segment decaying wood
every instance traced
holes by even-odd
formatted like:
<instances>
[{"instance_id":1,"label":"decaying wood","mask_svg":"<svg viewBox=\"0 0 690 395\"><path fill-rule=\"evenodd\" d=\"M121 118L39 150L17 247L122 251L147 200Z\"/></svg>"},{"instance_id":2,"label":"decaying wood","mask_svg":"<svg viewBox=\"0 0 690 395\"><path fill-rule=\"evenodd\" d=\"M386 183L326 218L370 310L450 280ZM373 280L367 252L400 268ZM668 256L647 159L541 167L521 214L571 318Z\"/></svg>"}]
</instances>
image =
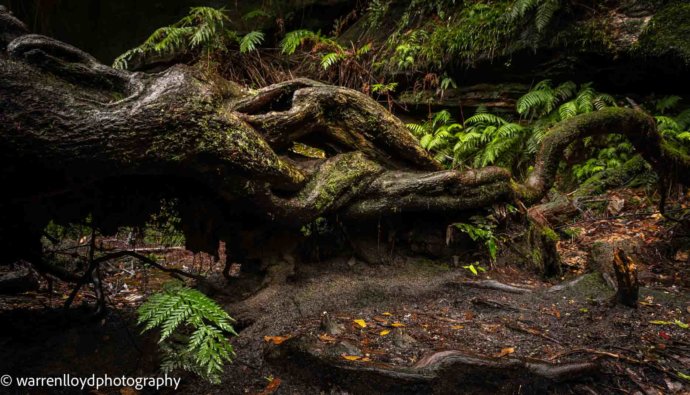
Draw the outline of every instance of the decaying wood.
<instances>
[{"instance_id":1,"label":"decaying wood","mask_svg":"<svg viewBox=\"0 0 690 395\"><path fill-rule=\"evenodd\" d=\"M630 307L637 307L639 295L639 285L637 273L637 266L633 260L620 248L616 248L613 260L613 266L617 283L617 287L616 298L617 302Z\"/></svg>"}]
</instances>

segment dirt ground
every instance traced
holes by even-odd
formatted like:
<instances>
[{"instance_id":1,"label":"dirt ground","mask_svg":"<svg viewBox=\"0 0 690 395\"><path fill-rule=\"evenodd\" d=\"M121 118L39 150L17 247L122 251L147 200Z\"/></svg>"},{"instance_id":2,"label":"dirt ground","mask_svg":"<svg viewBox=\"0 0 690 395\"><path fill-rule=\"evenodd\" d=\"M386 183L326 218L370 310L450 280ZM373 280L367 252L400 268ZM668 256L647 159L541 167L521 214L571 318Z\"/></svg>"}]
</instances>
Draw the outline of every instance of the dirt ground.
<instances>
[{"instance_id":1,"label":"dirt ground","mask_svg":"<svg viewBox=\"0 0 690 395\"><path fill-rule=\"evenodd\" d=\"M347 377L373 377L371 388L390 393L392 387L376 387L374 371L410 371L436 352L452 350L490 360L551 364L574 362L595 362L597 371L563 382L550 382L538 388L525 385L519 369L500 380L477 371L465 376L467 387L457 386L455 393L640 393L645 394L690 393L690 273L687 244L682 235L649 204L643 192L620 190L604 196L601 200L623 199L626 205L616 213L586 209L576 222L560 227L559 251L568 270L564 277L546 280L510 265L489 267L475 276L469 269L418 258L399 259L392 265L371 265L348 258L298 265L295 276L285 283L251 294L243 288L254 279L240 280L227 288L228 293L213 295L238 321L239 336L232 339L238 356L227 368L221 385L213 386L186 374L181 374L183 394L271 394L361 393ZM98 371L113 374L145 375L156 372L155 339L140 335L134 324L134 307L167 278L154 270L135 270L125 262L110 266L105 280L112 308L106 317L97 321L87 319L88 314L76 307L65 317L60 307L70 289L56 283L51 294L42 279L41 288L33 293L0 298L1 323L0 371L18 375L90 374ZM642 287L638 309L610 303L614 292L601 273L591 271L590 249L595 242L633 237L638 241L636 258ZM175 251L168 259L181 267L217 278L219 269L202 258ZM290 349L298 339L309 344L311 359L292 355ZM75 306L95 298L89 289L81 294ZM137 393L129 389L105 389L98 393ZM491 280L519 288L498 290Z\"/></svg>"}]
</instances>

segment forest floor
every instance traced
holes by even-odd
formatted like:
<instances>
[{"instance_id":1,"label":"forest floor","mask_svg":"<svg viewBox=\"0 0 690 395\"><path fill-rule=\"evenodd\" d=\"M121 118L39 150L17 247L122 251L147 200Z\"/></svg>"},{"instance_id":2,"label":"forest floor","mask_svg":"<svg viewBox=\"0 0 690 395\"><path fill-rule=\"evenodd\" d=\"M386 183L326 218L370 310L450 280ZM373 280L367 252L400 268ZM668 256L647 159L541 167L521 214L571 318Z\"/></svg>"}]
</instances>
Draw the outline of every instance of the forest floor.
<instances>
[{"instance_id":1,"label":"forest floor","mask_svg":"<svg viewBox=\"0 0 690 395\"><path fill-rule=\"evenodd\" d=\"M563 235L558 247L568 272L560 278L547 280L511 265L497 266L475 275L465 268L416 258L399 259L388 265L371 265L348 258L300 265L291 281L251 294L238 284L230 286L228 295L214 295L238 321L239 337L232 339L238 356L226 370L222 384L214 386L186 374L181 374L184 394L235 393L269 394L320 393L401 392L387 372L408 373L429 362L429 356L448 349L494 361L540 363L595 362L596 370L574 380L558 383L547 380L534 385L524 368L501 372L474 370L459 372L463 387L455 387L460 393L641 393L645 394L690 393L690 276L687 250L671 246L679 236L647 200L643 192L624 189L602 195L601 202L623 199L626 203L614 213L585 211L576 222L561 228ZM37 291L13 296L0 296L0 372L29 376L70 374L83 377L94 373L149 375L156 371L155 342L151 335L139 336L133 308L168 277L153 270L134 270L128 262L109 265L105 279L112 308L106 317L98 321L87 320L83 309L74 308L66 317L59 308L71 290L57 283L50 292L44 280ZM638 309L611 303L614 291L600 272L591 270L591 248L598 242L634 238L642 290ZM219 277L209 258L200 258L181 251L168 252L167 259L182 268ZM81 293L74 306L92 301L95 297L89 289ZM129 389L105 389L97 393L138 393ZM497 281L517 288L494 289Z\"/></svg>"}]
</instances>

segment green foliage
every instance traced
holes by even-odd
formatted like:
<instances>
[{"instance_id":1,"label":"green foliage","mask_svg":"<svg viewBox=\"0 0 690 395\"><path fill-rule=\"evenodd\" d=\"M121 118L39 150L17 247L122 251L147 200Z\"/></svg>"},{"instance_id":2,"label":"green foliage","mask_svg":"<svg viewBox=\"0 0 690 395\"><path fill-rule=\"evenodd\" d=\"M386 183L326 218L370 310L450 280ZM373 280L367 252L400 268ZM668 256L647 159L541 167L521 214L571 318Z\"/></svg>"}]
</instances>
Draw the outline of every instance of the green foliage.
<instances>
[{"instance_id":1,"label":"green foliage","mask_svg":"<svg viewBox=\"0 0 690 395\"><path fill-rule=\"evenodd\" d=\"M461 124L454 121L449 111L442 111L431 115L428 121L421 124L408 124L408 128L419 138L422 147L432 152L435 158L450 168L464 166L477 168L492 165L497 165L509 168L516 174L524 173L528 170L545 134L557 123L577 115L599 110L617 104L612 96L596 91L590 83L579 85L569 81L553 87L551 80L544 80L535 85L533 89L518 99L515 112L523 118L519 121L513 121L489 112L481 107ZM622 165L632 156L633 146L624 138L618 135L595 140L591 138L585 139L585 148L589 154L585 163L573 167L574 176L581 181L601 171ZM679 135L681 139L688 135ZM605 147L599 150L603 142ZM687 117L690 122L690 113Z\"/></svg>"},{"instance_id":2,"label":"green foliage","mask_svg":"<svg viewBox=\"0 0 690 395\"><path fill-rule=\"evenodd\" d=\"M562 8L561 0L516 0L512 7L510 15L511 19L517 21L526 19L531 14L533 14L534 25L539 33L544 32L556 13Z\"/></svg>"},{"instance_id":3,"label":"green foliage","mask_svg":"<svg viewBox=\"0 0 690 395\"><path fill-rule=\"evenodd\" d=\"M531 118L548 118L553 115L556 122L570 118L576 115L587 113L611 106L616 106L615 99L610 95L598 92L592 87L592 83L587 83L580 85L579 90L575 83L568 81L553 88L551 80L543 80L537 84L526 94L519 98L516 105L518 114Z\"/></svg>"},{"instance_id":4,"label":"green foliage","mask_svg":"<svg viewBox=\"0 0 690 395\"><path fill-rule=\"evenodd\" d=\"M324 39L319 33L315 33L309 30L301 29L302 30L297 30L286 33L280 44L281 49L284 54L290 55L294 54L299 47L303 45L308 41L316 42L320 42Z\"/></svg>"},{"instance_id":5,"label":"green foliage","mask_svg":"<svg viewBox=\"0 0 690 395\"><path fill-rule=\"evenodd\" d=\"M579 182L583 182L598 173L620 167L634 156L634 147L627 139L620 135L610 135L601 140L598 145L588 152L589 158L583 163L577 164L572 167L573 174ZM591 137L584 140L584 147L589 148L594 141Z\"/></svg>"},{"instance_id":6,"label":"green foliage","mask_svg":"<svg viewBox=\"0 0 690 395\"><path fill-rule=\"evenodd\" d=\"M113 64L114 68L126 69L134 57L142 57L159 56L189 51L198 51L204 58L209 58L214 54L226 52L231 47L238 46L241 53L247 53L256 50L265 40L264 32L254 31L242 35L226 26L229 20L223 8L217 9L209 7L192 7L188 15L172 25L159 28L139 46L129 50L116 58ZM262 16L262 11L256 10L244 16L245 20Z\"/></svg>"},{"instance_id":7,"label":"green foliage","mask_svg":"<svg viewBox=\"0 0 690 395\"><path fill-rule=\"evenodd\" d=\"M372 85L372 90L371 88L372 93L386 94L394 92L398 85L397 81L391 83L379 83Z\"/></svg>"},{"instance_id":8,"label":"green foliage","mask_svg":"<svg viewBox=\"0 0 690 395\"><path fill-rule=\"evenodd\" d=\"M494 232L495 225L487 220L487 218L480 216L474 216L469 219L473 222L471 223L455 223L451 225L470 237L474 241L482 243L487 250L492 261L496 260L498 249L498 240ZM476 275L476 270L469 269Z\"/></svg>"},{"instance_id":9,"label":"green foliage","mask_svg":"<svg viewBox=\"0 0 690 395\"><path fill-rule=\"evenodd\" d=\"M668 112L677 107L681 100L679 96L668 96L660 99L656 103L656 108L660 115L655 116L657 123L657 128L665 139L677 149L687 152L690 147L690 109L687 109L674 116L670 115Z\"/></svg>"},{"instance_id":10,"label":"green foliage","mask_svg":"<svg viewBox=\"0 0 690 395\"><path fill-rule=\"evenodd\" d=\"M214 302L199 291L189 288L178 282L166 284L161 292L152 295L138 308L138 323L144 326L143 332L156 328L160 329L159 345L163 354L162 371L168 372L178 369L190 371L214 383L219 383L224 363L230 362L235 353L225 334L237 335L232 326L232 318Z\"/></svg>"},{"instance_id":11,"label":"green foliage","mask_svg":"<svg viewBox=\"0 0 690 395\"><path fill-rule=\"evenodd\" d=\"M228 20L224 9L216 9L209 7L192 7L189 14L173 25L159 28L139 46L128 51L116 58L113 64L114 68L126 69L130 60L135 56L140 55L167 54L186 49L198 49L207 54L211 52L225 50L227 38L236 39L236 33L225 30L224 26Z\"/></svg>"},{"instance_id":12,"label":"green foliage","mask_svg":"<svg viewBox=\"0 0 690 395\"><path fill-rule=\"evenodd\" d=\"M257 31L252 31L243 36L240 42L240 52L245 53L250 52L256 50L259 45L264 41L264 33Z\"/></svg>"},{"instance_id":13,"label":"green foliage","mask_svg":"<svg viewBox=\"0 0 690 395\"><path fill-rule=\"evenodd\" d=\"M471 264L462 266L463 268L467 270L471 273L476 276L479 274L479 271L484 272L486 272L486 269L478 264L478 262L476 262Z\"/></svg>"}]
</instances>

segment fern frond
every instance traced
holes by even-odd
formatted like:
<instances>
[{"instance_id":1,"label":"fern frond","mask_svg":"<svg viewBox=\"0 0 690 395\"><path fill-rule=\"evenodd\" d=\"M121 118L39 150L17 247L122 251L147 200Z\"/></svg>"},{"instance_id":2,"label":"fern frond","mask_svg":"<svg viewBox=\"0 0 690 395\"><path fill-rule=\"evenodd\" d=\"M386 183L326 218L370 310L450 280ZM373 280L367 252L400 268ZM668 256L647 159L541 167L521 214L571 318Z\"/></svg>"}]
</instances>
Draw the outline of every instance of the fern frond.
<instances>
[{"instance_id":1,"label":"fern frond","mask_svg":"<svg viewBox=\"0 0 690 395\"><path fill-rule=\"evenodd\" d=\"M442 125L447 123L452 122L452 116L448 110L442 110L436 113L435 113L432 119L432 124L435 128L438 125Z\"/></svg>"},{"instance_id":2,"label":"fern frond","mask_svg":"<svg viewBox=\"0 0 690 395\"><path fill-rule=\"evenodd\" d=\"M242 18L243 20L247 21L258 18L270 18L272 15L262 9L257 9L250 11L243 15Z\"/></svg>"},{"instance_id":3,"label":"fern frond","mask_svg":"<svg viewBox=\"0 0 690 395\"><path fill-rule=\"evenodd\" d=\"M690 128L690 109L688 109L678 114L675 118L676 123L682 128L680 129L686 129Z\"/></svg>"},{"instance_id":4,"label":"fern frond","mask_svg":"<svg viewBox=\"0 0 690 395\"><path fill-rule=\"evenodd\" d=\"M359 57L364 55L371 51L372 47L371 43L368 43L364 45L356 50L356 56Z\"/></svg>"},{"instance_id":5,"label":"fern frond","mask_svg":"<svg viewBox=\"0 0 690 395\"><path fill-rule=\"evenodd\" d=\"M552 111L555 103L555 97L552 91L542 90L533 90L519 98L516 105L517 111L520 115L528 115L526 114L541 115L546 114Z\"/></svg>"},{"instance_id":6,"label":"fern frond","mask_svg":"<svg viewBox=\"0 0 690 395\"><path fill-rule=\"evenodd\" d=\"M305 40L316 38L317 34L309 30L301 29L302 30L297 30L287 33L283 39L280 44L282 53L289 55L294 54L297 49L303 44Z\"/></svg>"},{"instance_id":7,"label":"fern frond","mask_svg":"<svg viewBox=\"0 0 690 395\"><path fill-rule=\"evenodd\" d=\"M559 85L554 89L554 93L557 98L562 101L570 98L576 93L577 85L572 81L568 81Z\"/></svg>"},{"instance_id":8,"label":"fern frond","mask_svg":"<svg viewBox=\"0 0 690 395\"><path fill-rule=\"evenodd\" d=\"M538 32L543 32L550 23L555 13L560 9L561 5L559 0L545 0L537 9L535 20L535 24Z\"/></svg>"},{"instance_id":9,"label":"fern frond","mask_svg":"<svg viewBox=\"0 0 690 395\"><path fill-rule=\"evenodd\" d=\"M654 116L657 122L657 126L660 130L664 131L664 130L677 132L682 130L682 129L678 122L673 118L666 116Z\"/></svg>"},{"instance_id":10,"label":"fern frond","mask_svg":"<svg viewBox=\"0 0 690 395\"><path fill-rule=\"evenodd\" d=\"M346 56L342 53L338 52L331 52L322 56L321 61L321 66L326 70L343 60Z\"/></svg>"},{"instance_id":11,"label":"fern frond","mask_svg":"<svg viewBox=\"0 0 690 395\"><path fill-rule=\"evenodd\" d=\"M679 96L672 95L674 96L666 96L658 100L656 104L656 108L661 114L665 114L669 110L675 108L681 100L682 98Z\"/></svg>"},{"instance_id":12,"label":"fern frond","mask_svg":"<svg viewBox=\"0 0 690 395\"><path fill-rule=\"evenodd\" d=\"M593 101L596 94L595 90L591 86L591 84L584 84L578 93L575 100L579 113L588 113L593 111L594 109Z\"/></svg>"},{"instance_id":13,"label":"fern frond","mask_svg":"<svg viewBox=\"0 0 690 395\"><path fill-rule=\"evenodd\" d=\"M616 106L616 102L614 97L608 94L600 93L593 99L593 102L592 102L594 106L597 111L607 107L614 106Z\"/></svg>"},{"instance_id":14,"label":"fern frond","mask_svg":"<svg viewBox=\"0 0 690 395\"><path fill-rule=\"evenodd\" d=\"M145 324L144 331L156 328L161 328L159 344L163 355L161 368L166 372L178 368L194 372L214 383L218 381L224 362L230 362L235 355L232 346L226 338L225 333L237 335L232 326L232 318L214 302L199 291L188 288L179 283L174 283L165 286L162 292L153 295L137 310L139 324ZM185 345L168 342L171 335L182 327L192 329L193 333L188 337Z\"/></svg>"},{"instance_id":15,"label":"fern frond","mask_svg":"<svg viewBox=\"0 0 690 395\"><path fill-rule=\"evenodd\" d=\"M503 125L508 122L501 117L494 114L488 113L476 113L476 114L466 119L465 124L468 125L473 125L484 124L498 126Z\"/></svg>"},{"instance_id":16,"label":"fern frond","mask_svg":"<svg viewBox=\"0 0 690 395\"><path fill-rule=\"evenodd\" d=\"M575 100L573 100L562 104L559 108L559 115L561 120L565 120L575 116L578 114L578 108L576 103Z\"/></svg>"},{"instance_id":17,"label":"fern frond","mask_svg":"<svg viewBox=\"0 0 690 395\"><path fill-rule=\"evenodd\" d=\"M532 9L536 7L540 2L540 0L517 0L513 5L511 11L511 19L516 20L523 17Z\"/></svg>"},{"instance_id":18,"label":"fern frond","mask_svg":"<svg viewBox=\"0 0 690 395\"><path fill-rule=\"evenodd\" d=\"M250 52L256 50L259 45L264 41L264 34L259 31L252 31L243 36L240 42L240 52L245 53Z\"/></svg>"},{"instance_id":19,"label":"fern frond","mask_svg":"<svg viewBox=\"0 0 690 395\"><path fill-rule=\"evenodd\" d=\"M427 132L428 128L423 125L413 123L410 123L406 124L407 128L415 135L419 137L423 135Z\"/></svg>"}]
</instances>

